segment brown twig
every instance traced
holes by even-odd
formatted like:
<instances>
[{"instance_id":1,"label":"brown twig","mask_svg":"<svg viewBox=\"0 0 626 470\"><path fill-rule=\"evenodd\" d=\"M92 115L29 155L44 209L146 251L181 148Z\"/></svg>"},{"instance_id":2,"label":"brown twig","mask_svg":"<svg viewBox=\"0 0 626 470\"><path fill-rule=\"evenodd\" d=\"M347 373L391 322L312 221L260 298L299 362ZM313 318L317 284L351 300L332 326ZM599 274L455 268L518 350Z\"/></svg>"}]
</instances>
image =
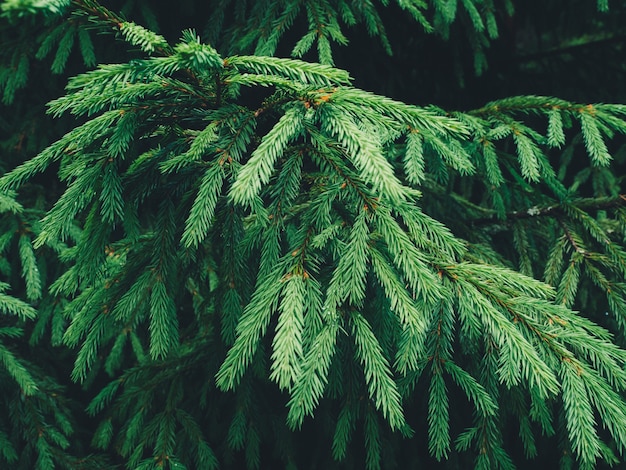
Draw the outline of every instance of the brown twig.
<instances>
[{"instance_id":1,"label":"brown twig","mask_svg":"<svg viewBox=\"0 0 626 470\"><path fill-rule=\"evenodd\" d=\"M554 205L534 206L522 211L511 211L506 213L503 219L497 217L495 213L491 216L474 219L473 223L479 225L493 223L501 223L510 220L516 220L529 219L537 217L553 216L565 214L565 208L563 204L552 204ZM569 203L579 209L587 211L612 209L619 207L626 206L626 194L621 194L616 197L594 198L583 198L575 200Z\"/></svg>"}]
</instances>

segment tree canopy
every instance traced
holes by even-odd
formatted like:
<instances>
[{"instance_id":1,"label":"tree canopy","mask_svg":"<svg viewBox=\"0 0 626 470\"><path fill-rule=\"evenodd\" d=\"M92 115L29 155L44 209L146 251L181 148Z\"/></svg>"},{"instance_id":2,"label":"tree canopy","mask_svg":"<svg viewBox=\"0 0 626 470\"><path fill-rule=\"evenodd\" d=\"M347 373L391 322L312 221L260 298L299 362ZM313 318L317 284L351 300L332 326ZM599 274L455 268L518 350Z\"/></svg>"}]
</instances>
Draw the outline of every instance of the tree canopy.
<instances>
[{"instance_id":1,"label":"tree canopy","mask_svg":"<svg viewBox=\"0 0 626 470\"><path fill-rule=\"evenodd\" d=\"M0 21L0 313L0 463L15 469L393 468L511 469L535 464L566 469L624 464L626 444L626 195L622 187L626 173L626 64L622 58L626 7L603 0L395 0L259 0L179 0L175 5L141 0L3 0Z\"/></svg>"}]
</instances>

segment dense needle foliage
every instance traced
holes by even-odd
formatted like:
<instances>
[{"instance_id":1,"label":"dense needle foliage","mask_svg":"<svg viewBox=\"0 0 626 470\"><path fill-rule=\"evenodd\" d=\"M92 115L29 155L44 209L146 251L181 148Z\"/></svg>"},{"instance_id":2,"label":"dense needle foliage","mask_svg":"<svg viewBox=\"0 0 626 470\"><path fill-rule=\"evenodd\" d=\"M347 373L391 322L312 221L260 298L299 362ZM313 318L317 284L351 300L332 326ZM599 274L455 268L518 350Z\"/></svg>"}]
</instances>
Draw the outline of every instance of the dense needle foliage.
<instances>
[{"instance_id":1,"label":"dense needle foliage","mask_svg":"<svg viewBox=\"0 0 626 470\"><path fill-rule=\"evenodd\" d=\"M626 462L626 197L624 193L626 109L626 99L624 64L619 62L626 9L604 1L420 0L373 1L243 0L181 1L159 5L149 1L3 0L0 22L0 168L0 461L3 467L28 469L395 468L589 468Z\"/></svg>"}]
</instances>

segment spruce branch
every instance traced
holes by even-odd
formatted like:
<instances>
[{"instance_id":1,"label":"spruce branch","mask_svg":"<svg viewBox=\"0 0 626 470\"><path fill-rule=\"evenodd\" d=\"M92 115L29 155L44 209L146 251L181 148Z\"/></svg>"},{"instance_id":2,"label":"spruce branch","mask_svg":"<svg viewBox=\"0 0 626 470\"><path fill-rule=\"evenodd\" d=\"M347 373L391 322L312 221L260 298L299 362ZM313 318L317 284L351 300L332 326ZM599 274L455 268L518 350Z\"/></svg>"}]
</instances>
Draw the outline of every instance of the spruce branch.
<instances>
[{"instance_id":1,"label":"spruce branch","mask_svg":"<svg viewBox=\"0 0 626 470\"><path fill-rule=\"evenodd\" d=\"M214 468L245 463L252 469L267 466L392 466L398 448L414 457L409 421L428 441L417 465L454 457L460 466L511 468L521 458L503 438L518 431L524 453L531 459L554 434L581 465L618 461L626 445L625 352L620 347L626 305L625 196L619 187L622 155L609 153L609 140L626 132L626 105L587 104L534 95L501 99L469 112L447 112L434 106L414 106L354 87L349 72L332 67L335 44L344 45L360 24L389 51L396 35L401 58L420 42L413 26L386 36L386 2L209 0L210 26L199 35L189 28L174 45L135 18L166 10L175 25L181 12L153 2L132 2L122 15L93 0L6 0L3 5L49 13L26 18L48 29L36 39L29 28L5 30L23 38L0 65L0 86L15 102L20 135L7 143L7 166L18 166L0 177L0 273L7 282L1 286L0 370L8 380L1 397L11 412L0 423L0 464L37 461L43 467L62 466L55 458L89 447L83 436L92 436L91 448L130 468ZM448 41L463 31L469 41L453 48L463 56L471 48L478 72L484 65L484 48L497 37L500 19L511 14L512 1L396 1L398 9ZM48 104L54 124L73 127L54 143L27 144L24 111L54 88L45 82L27 99L14 93L26 80L30 57L50 57L54 74L77 68L71 47L78 46L87 66L110 54L105 36L91 42L88 31L112 32L127 43L112 63L70 78L64 95ZM80 411L83 397L48 394L39 371L79 382L93 398L87 412L101 424L67 415L61 398ZM322 64L269 55L286 50L304 58L313 47ZM56 170L61 184L48 192L48 174ZM573 154L583 145L590 159L582 163ZM577 197L577 187L589 192L603 197ZM21 336L35 322L29 344ZM0 118L3 132L14 124ZM24 153L45 148L30 160ZM445 76L436 88L451 87ZM532 278L543 271L547 284ZM418 69L411 83L423 83Z\"/></svg>"}]
</instances>

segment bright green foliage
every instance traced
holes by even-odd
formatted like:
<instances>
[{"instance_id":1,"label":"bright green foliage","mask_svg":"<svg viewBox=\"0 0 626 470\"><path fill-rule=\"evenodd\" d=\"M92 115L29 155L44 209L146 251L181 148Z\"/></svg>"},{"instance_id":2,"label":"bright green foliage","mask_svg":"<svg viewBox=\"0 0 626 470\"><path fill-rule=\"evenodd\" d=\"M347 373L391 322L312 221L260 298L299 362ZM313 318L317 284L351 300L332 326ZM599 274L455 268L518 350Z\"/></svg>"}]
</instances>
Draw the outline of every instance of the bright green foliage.
<instances>
[{"instance_id":1,"label":"bright green foliage","mask_svg":"<svg viewBox=\"0 0 626 470\"><path fill-rule=\"evenodd\" d=\"M626 441L626 247L626 197L622 192L624 157L614 150L626 132L626 104L587 104L539 95L508 96L467 112L413 105L355 87L349 72L334 67L354 28L361 27L392 54L388 17L394 11L421 34L433 33L442 42L463 36L479 74L489 65L485 51L514 13L513 1L480 0L414 1L211 1L205 31L185 29L172 41L167 18L160 19L148 2L3 1L2 38L32 22L46 28L41 37L21 37L16 50L1 52L0 77L4 103L20 107L20 89L29 86L29 69L47 60L53 75L69 74L64 93L48 102L47 111L64 130L26 152L9 139L1 144L12 159L0 179L0 371L5 412L0 418L0 461L15 468L310 468L385 468L441 465L445 468L522 468L534 459L554 462L557 451L564 469L574 460L582 468L625 461ZM607 11L608 2L597 1L597 10ZM285 46L293 58L279 58Z\"/></svg>"}]
</instances>

